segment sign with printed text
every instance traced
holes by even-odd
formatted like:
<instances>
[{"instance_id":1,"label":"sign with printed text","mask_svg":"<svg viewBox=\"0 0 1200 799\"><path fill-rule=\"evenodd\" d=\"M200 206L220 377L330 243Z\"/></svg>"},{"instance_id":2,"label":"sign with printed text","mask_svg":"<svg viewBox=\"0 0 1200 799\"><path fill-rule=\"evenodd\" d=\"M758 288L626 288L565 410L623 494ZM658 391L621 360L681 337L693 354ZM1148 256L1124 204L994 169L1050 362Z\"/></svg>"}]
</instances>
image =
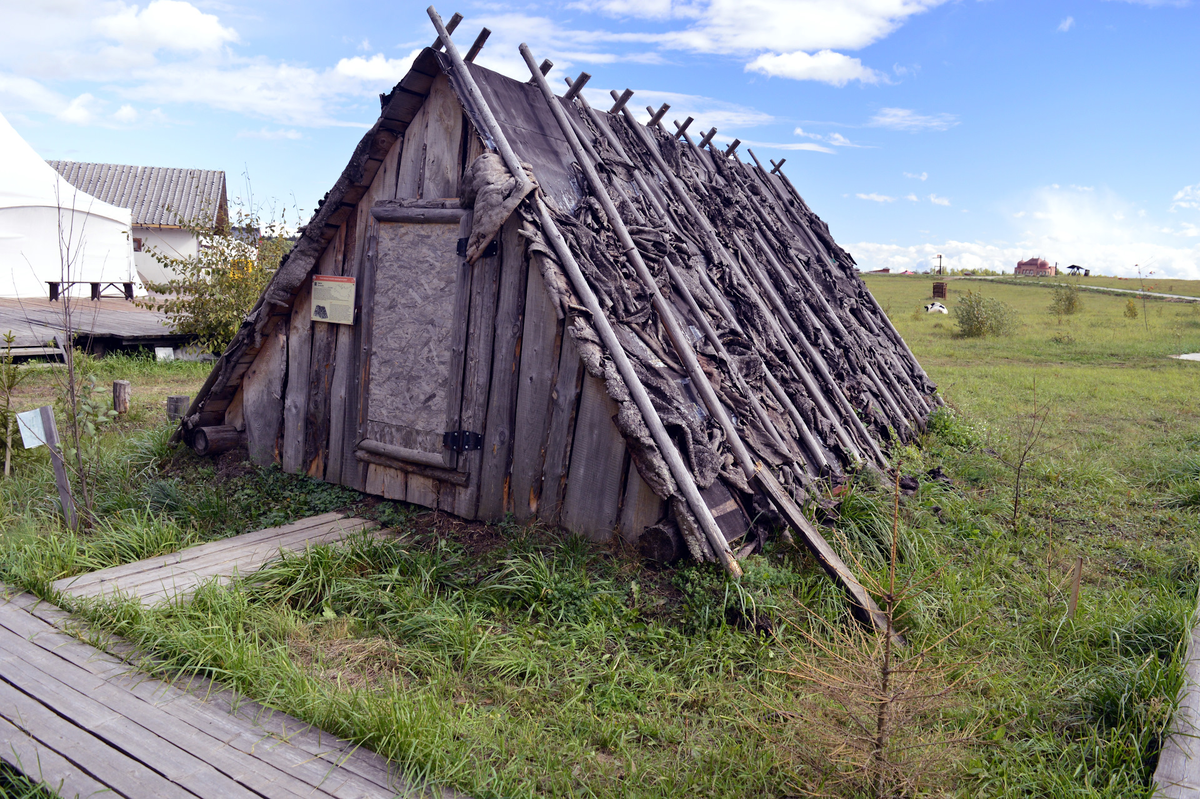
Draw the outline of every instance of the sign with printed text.
<instances>
[{"instance_id":1,"label":"sign with printed text","mask_svg":"<svg viewBox=\"0 0 1200 799\"><path fill-rule=\"evenodd\" d=\"M355 295L355 278L351 277L317 275L313 277L311 317L313 321L350 325L354 325Z\"/></svg>"}]
</instances>

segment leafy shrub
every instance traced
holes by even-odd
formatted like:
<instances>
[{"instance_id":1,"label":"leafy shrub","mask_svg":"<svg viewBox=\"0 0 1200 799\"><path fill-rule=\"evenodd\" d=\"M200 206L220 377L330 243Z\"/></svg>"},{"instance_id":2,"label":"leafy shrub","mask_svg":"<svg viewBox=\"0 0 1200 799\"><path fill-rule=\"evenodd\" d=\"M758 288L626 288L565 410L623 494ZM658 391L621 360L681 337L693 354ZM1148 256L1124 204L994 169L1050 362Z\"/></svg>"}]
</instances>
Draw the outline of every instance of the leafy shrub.
<instances>
[{"instance_id":1,"label":"leafy shrub","mask_svg":"<svg viewBox=\"0 0 1200 799\"><path fill-rule=\"evenodd\" d=\"M172 257L160 251L152 251L154 258L166 268L179 276L164 283L147 283L147 288L156 294L167 295L162 299L150 299L140 303L165 314L180 333L196 336L201 346L215 352L222 352L237 332L245 315L250 311L292 245L283 220L265 222L252 213L239 212L232 222L225 218L212 226L193 220L181 220L181 226L196 237L199 247L196 256Z\"/></svg>"},{"instance_id":2,"label":"leafy shrub","mask_svg":"<svg viewBox=\"0 0 1200 799\"><path fill-rule=\"evenodd\" d=\"M1052 301L1048 309L1049 313L1060 317L1074 314L1082 310L1083 305L1080 291L1075 285L1059 285L1054 288Z\"/></svg>"},{"instance_id":3,"label":"leafy shrub","mask_svg":"<svg viewBox=\"0 0 1200 799\"><path fill-rule=\"evenodd\" d=\"M1133 298L1128 298L1124 311L1124 316L1129 319L1137 319L1139 314L1137 306Z\"/></svg>"},{"instance_id":4,"label":"leafy shrub","mask_svg":"<svg viewBox=\"0 0 1200 799\"><path fill-rule=\"evenodd\" d=\"M936 409L929 415L927 422L927 430L938 437L945 444L956 449L964 451L975 449L979 443L979 437L974 427L958 414L951 409L943 406Z\"/></svg>"},{"instance_id":5,"label":"leafy shrub","mask_svg":"<svg viewBox=\"0 0 1200 799\"><path fill-rule=\"evenodd\" d=\"M989 335L1001 336L1010 331L1015 324L1015 311L1011 306L997 299L986 297L969 290L954 307L954 314L960 335L964 337L983 337Z\"/></svg>"}]
</instances>

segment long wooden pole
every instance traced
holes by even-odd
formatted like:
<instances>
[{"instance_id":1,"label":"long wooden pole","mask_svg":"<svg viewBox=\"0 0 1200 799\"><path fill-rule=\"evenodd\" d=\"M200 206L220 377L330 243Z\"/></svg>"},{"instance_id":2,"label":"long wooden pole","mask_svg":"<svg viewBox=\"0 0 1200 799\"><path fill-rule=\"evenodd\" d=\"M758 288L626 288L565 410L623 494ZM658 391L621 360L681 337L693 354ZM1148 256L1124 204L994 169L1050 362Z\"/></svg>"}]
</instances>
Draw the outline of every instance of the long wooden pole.
<instances>
[{"instance_id":1,"label":"long wooden pole","mask_svg":"<svg viewBox=\"0 0 1200 799\"><path fill-rule=\"evenodd\" d=\"M598 333L628 389L683 496L717 558L732 576L741 577L742 570L699 491L691 474L665 428L597 299L541 197L535 195L533 203L542 227L580 298L588 309ZM434 7L430 6L427 11L467 89L478 106L495 145L510 172L523 179L524 171L466 67ZM532 71L543 84L546 80L535 64Z\"/></svg>"},{"instance_id":2,"label":"long wooden pole","mask_svg":"<svg viewBox=\"0 0 1200 799\"><path fill-rule=\"evenodd\" d=\"M39 408L46 446L49 450L59 495L65 519L69 528L73 530L77 529L78 521L75 504L71 490L68 476L60 448L60 441L52 408L48 406L43 406Z\"/></svg>"},{"instance_id":3,"label":"long wooden pole","mask_svg":"<svg viewBox=\"0 0 1200 799\"><path fill-rule=\"evenodd\" d=\"M673 310L665 300L605 186L548 83L536 68L536 61L527 45L521 44L520 51L592 190L592 196L599 202L623 249L623 254L650 295L652 305L685 369L709 410L724 432L733 454L749 481L756 483L779 508L789 523L803 538L824 569L845 587L855 601L868 615L873 626L886 630L887 619L861 584L803 514L798 506L770 471L754 461L699 362L688 338L684 335Z\"/></svg>"}]
</instances>

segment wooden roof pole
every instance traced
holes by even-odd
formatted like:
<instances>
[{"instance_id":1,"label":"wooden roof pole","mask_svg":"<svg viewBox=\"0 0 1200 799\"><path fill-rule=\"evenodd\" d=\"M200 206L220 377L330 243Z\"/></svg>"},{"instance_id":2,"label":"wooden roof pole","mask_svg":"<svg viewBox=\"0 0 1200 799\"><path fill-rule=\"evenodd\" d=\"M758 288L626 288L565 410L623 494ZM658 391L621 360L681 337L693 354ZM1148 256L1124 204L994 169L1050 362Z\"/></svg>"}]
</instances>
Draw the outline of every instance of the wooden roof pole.
<instances>
[{"instance_id":1,"label":"wooden roof pole","mask_svg":"<svg viewBox=\"0 0 1200 799\"><path fill-rule=\"evenodd\" d=\"M770 471L754 461L699 363L690 342L681 329L674 313L662 295L598 173L580 142L570 121L546 80L537 73L533 56L527 45L521 44L520 51L584 174L623 247L625 256L651 297L652 304L675 350L713 417L723 429L735 457L749 481L756 483L779 508L789 523L803 538L825 570L846 588L856 603L867 613L870 622L876 629L888 630L888 619L845 564L803 514L799 507Z\"/></svg>"},{"instance_id":2,"label":"wooden roof pole","mask_svg":"<svg viewBox=\"0 0 1200 799\"><path fill-rule=\"evenodd\" d=\"M613 360L667 464L689 508L696 517L710 545L725 568L732 576L741 577L742 571L710 511L702 498L691 474L665 428L597 299L541 197L536 195L533 202L543 229L580 297L591 314L598 333ZM525 174L521 165L445 29L434 7L430 5L428 13L457 69L461 70L464 85L477 105L501 156L510 172L522 180ZM530 67L537 81L548 89L545 78L535 64Z\"/></svg>"},{"instance_id":3,"label":"wooden roof pole","mask_svg":"<svg viewBox=\"0 0 1200 799\"><path fill-rule=\"evenodd\" d=\"M748 401L763 427L771 435L781 452L789 452L789 447L754 393L750 391L741 373L734 367L732 358L673 261L669 257L664 263L675 290L682 296L711 344L730 367L730 373L737 387ZM579 102L590 120L630 167L638 186L657 213L671 230L678 234L678 229L665 210L661 208L637 167L632 164L620 143L607 128L601 126L596 114L583 97L578 97ZM785 393L781 389L777 397L792 417L812 464L819 474L828 473L830 466L811 432ZM641 213L618 182L613 182L614 188L629 205L639 223L645 222ZM567 117L581 143L595 162L601 161L593 149L587 146L587 137L582 135L573 121ZM719 312L740 335L745 336L736 319L723 307ZM765 374L769 375L769 367L759 359ZM770 376L774 388L779 386ZM708 293L708 289L702 285L701 289ZM709 300L717 304L710 295Z\"/></svg>"},{"instance_id":4,"label":"wooden roof pole","mask_svg":"<svg viewBox=\"0 0 1200 799\"><path fill-rule=\"evenodd\" d=\"M842 445L853 457L862 458L862 453L840 424L807 370L802 368L791 346L784 340L785 348L794 369L815 401L824 411ZM651 154L676 195L701 227L715 253L724 257L730 267L736 271L732 258L720 243L706 218L702 217L690 198L678 183L677 179L667 168L657 151L650 149ZM787 410L807 443L815 445L810 454L819 462L828 467L829 463L792 402L764 362L764 370L770 390ZM592 122L617 152L633 169L633 174L642 192L648 197L655 196L624 149L621 143L584 99L580 97L580 101ZM741 335L746 336L737 319L705 273L700 271L702 287L730 325ZM625 118L640 134L641 130L626 109ZM669 216L663 215L668 224L672 224ZM878 458L883 463L881 453Z\"/></svg>"},{"instance_id":5,"label":"wooden roof pole","mask_svg":"<svg viewBox=\"0 0 1200 799\"><path fill-rule=\"evenodd\" d=\"M624 249L624 254L650 295L654 308L686 370L710 411L725 433L735 456L748 479L756 483L779 508L794 529L801 535L827 572L843 585L868 616L871 624L878 629L887 630L890 622L849 569L807 519L791 497L770 471L754 461L703 371L689 342L646 265L607 190L582 146L564 110L545 79L537 73L531 50L523 43L520 50L577 160Z\"/></svg>"},{"instance_id":6,"label":"wooden roof pole","mask_svg":"<svg viewBox=\"0 0 1200 799\"><path fill-rule=\"evenodd\" d=\"M716 232L707 218L701 213L674 174L666 165L653 143L648 140L646 131L625 108L625 121L639 138L677 197L703 231L713 252L721 256L735 273L740 273L740 266L716 236ZM863 458L863 451L844 428L810 374L800 361L791 344L772 314L766 313L767 323L774 327L792 366L830 423L843 447L852 457ZM886 460L850 405L841 388L827 371L821 369L824 363L814 363L837 403L841 406L879 466L886 466Z\"/></svg>"}]
</instances>

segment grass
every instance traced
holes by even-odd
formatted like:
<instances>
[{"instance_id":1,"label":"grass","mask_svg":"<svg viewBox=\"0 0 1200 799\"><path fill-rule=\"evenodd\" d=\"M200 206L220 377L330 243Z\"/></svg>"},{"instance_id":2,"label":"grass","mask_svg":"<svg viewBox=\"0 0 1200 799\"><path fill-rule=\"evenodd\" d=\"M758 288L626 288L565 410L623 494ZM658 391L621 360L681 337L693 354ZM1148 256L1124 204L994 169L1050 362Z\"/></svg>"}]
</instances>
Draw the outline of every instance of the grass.
<instances>
[{"instance_id":1,"label":"grass","mask_svg":"<svg viewBox=\"0 0 1200 799\"><path fill-rule=\"evenodd\" d=\"M1135 277L1130 278L1101 276L1076 277L1064 274L1051 277L1015 277L1010 275L1002 278L1005 282L1013 281L1038 285L1050 285L1056 283L1071 283L1082 287L1089 286L1179 295L1193 297L1200 297L1200 280L1179 280L1151 275L1140 281Z\"/></svg>"},{"instance_id":2,"label":"grass","mask_svg":"<svg viewBox=\"0 0 1200 799\"><path fill-rule=\"evenodd\" d=\"M779 673L813 648L785 619L811 632L846 623L843 600L806 554L778 546L746 561L746 579L731 584L711 565L652 570L618 546L595 546L535 526L471 525L278 472L171 450L158 412L104 432L99 529L74 537L56 526L50 469L40 452L19 453L16 479L0 483L0 578L45 596L56 578L340 507L400 528L406 537L385 542L364 538L286 558L228 589L203 588L192 603L150 611L126 604L83 605L78 610L100 628L129 638L173 668L204 673L394 759L415 776L481 796L790 796L831 786L830 758L810 720L830 718L827 698ZM921 721L944 734L983 730L942 780L944 791L965 796L1144 797L1181 678L1179 663L1196 597L1200 484L1200 421L1193 397L1200 364L1170 360L1168 354L1200 350L1200 322L1188 306L1150 302L1150 328L1123 318L1124 299L1088 293L1081 313L1059 320L1046 312L1051 292L1035 287L969 283L1016 308L1016 327L1006 338L957 339L950 318L915 313L930 295L930 279L869 277L868 283L953 407L936 415L921 443L898 450L903 472L922 480L901 506L901 574L926 586L905 608L910 645L932 645L935 662L969 664L971 679L962 702ZM835 543L878 579L887 571L891 495L864 474L839 493L837 509L815 508ZM1018 526L1010 527L1012 476L998 457L1014 448L1014 421L1031 400L1053 404L1046 443L1035 452ZM142 384L166 393L192 393L204 377L138 361ZM1064 580L1081 554L1085 565L1078 613L1067 620ZM144 388L141 398L153 409L160 398ZM28 392L47 391L39 376Z\"/></svg>"}]
</instances>

